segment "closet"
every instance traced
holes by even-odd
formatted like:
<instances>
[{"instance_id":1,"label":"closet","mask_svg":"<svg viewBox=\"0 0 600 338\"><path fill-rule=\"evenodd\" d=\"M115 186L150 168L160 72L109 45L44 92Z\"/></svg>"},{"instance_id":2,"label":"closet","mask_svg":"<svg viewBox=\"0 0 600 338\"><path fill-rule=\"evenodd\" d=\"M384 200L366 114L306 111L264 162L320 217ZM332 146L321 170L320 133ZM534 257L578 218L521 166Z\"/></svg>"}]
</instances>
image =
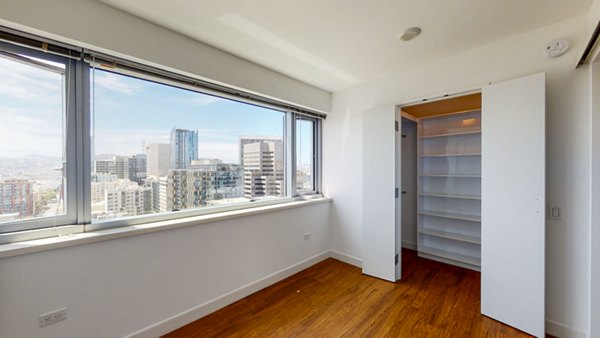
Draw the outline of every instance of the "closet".
<instances>
[{"instance_id":1,"label":"closet","mask_svg":"<svg viewBox=\"0 0 600 338\"><path fill-rule=\"evenodd\" d=\"M416 158L412 158L413 154L403 152L402 156L403 168L410 168L410 162L417 162L417 176L412 178L403 175L402 185L403 193L403 205L416 205L416 208L405 208L403 220L416 220L416 224L402 223L402 229L416 227L416 246L419 256L476 270L480 270L481 250L481 94L470 95L409 106L401 108L404 115L417 123ZM410 137L414 137L407 129L408 125L403 122L403 142L412 143ZM411 179L416 180L416 193L408 193L407 185L412 188ZM404 242L405 247L414 248L414 246ZM406 200L416 198L415 204ZM414 232L406 229L406 233ZM410 217L413 213L417 216Z\"/></svg>"},{"instance_id":2,"label":"closet","mask_svg":"<svg viewBox=\"0 0 600 338\"><path fill-rule=\"evenodd\" d=\"M421 256L481 271L481 313L538 337L544 337L545 227L545 74L539 73L504 81L487 83L481 86L481 93L423 100L365 108L362 115L362 188L361 192L363 241L361 263L364 274L402 284L402 245L410 247L411 240ZM404 137L400 137L402 118L413 120L415 149L407 152L403 146ZM418 185L411 190L401 183L404 179L402 158L413 152L413 181ZM403 228L412 224L416 237ZM412 194L414 203L400 202ZM414 212L413 217L405 213Z\"/></svg>"}]
</instances>

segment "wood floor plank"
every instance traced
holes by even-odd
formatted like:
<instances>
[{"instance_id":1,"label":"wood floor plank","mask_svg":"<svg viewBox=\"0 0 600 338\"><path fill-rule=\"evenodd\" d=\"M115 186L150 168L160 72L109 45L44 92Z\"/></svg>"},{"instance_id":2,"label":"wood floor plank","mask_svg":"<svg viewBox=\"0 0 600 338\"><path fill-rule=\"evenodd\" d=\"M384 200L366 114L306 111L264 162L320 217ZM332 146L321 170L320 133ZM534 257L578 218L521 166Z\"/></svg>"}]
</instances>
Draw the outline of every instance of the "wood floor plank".
<instances>
[{"instance_id":1,"label":"wood floor plank","mask_svg":"<svg viewBox=\"0 0 600 338\"><path fill-rule=\"evenodd\" d=\"M528 337L528 335L480 314L480 273L473 271L417 257L415 251L403 250L403 279L395 284L362 274L360 269L333 259L328 259L284 280L166 335L167 338L190 337Z\"/></svg>"}]
</instances>

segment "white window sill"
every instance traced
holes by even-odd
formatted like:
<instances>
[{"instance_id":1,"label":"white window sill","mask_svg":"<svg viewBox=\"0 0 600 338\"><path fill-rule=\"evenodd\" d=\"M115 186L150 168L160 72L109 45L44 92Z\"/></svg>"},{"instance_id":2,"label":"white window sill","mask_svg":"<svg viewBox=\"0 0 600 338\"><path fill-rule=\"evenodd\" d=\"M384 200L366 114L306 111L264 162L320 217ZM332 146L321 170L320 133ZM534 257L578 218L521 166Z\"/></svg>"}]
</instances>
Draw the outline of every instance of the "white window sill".
<instances>
[{"instance_id":1,"label":"white window sill","mask_svg":"<svg viewBox=\"0 0 600 338\"><path fill-rule=\"evenodd\" d=\"M320 203L329 203L331 199L323 197L310 199L257 207L209 214L150 223L120 227L48 238L5 244L0 245L0 259L4 258L67 247L144 234L175 229L202 224L267 213L280 211L288 209L297 208Z\"/></svg>"}]
</instances>

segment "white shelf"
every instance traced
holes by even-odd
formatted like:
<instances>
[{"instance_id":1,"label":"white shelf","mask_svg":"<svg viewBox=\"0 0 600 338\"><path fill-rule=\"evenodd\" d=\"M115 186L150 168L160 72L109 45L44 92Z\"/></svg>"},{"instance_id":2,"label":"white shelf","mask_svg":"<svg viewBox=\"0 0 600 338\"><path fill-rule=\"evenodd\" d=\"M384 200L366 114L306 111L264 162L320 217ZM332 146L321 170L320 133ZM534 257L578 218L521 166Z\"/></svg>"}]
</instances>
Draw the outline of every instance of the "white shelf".
<instances>
[{"instance_id":1,"label":"white shelf","mask_svg":"<svg viewBox=\"0 0 600 338\"><path fill-rule=\"evenodd\" d=\"M481 242L480 236L475 236L449 232L429 229L419 229L419 233L442 238L448 239L465 242L475 244L480 244Z\"/></svg>"},{"instance_id":2,"label":"white shelf","mask_svg":"<svg viewBox=\"0 0 600 338\"><path fill-rule=\"evenodd\" d=\"M476 267L480 267L480 258L461 254L438 250L430 247L423 247L419 249L419 253L423 253L427 255L435 256L468 264Z\"/></svg>"},{"instance_id":3,"label":"white shelf","mask_svg":"<svg viewBox=\"0 0 600 338\"><path fill-rule=\"evenodd\" d=\"M481 224L481 112L470 112L423 120L419 120L418 157L417 165L419 174L417 208L419 214L417 235L419 255L428 256L433 259L456 265L476 268L480 266Z\"/></svg>"},{"instance_id":4,"label":"white shelf","mask_svg":"<svg viewBox=\"0 0 600 338\"><path fill-rule=\"evenodd\" d=\"M418 136L418 138L423 139L435 138L448 137L458 136L467 135L474 135L481 134L481 130L476 130L476 131L456 132L451 133L439 134L428 135Z\"/></svg>"},{"instance_id":5,"label":"white shelf","mask_svg":"<svg viewBox=\"0 0 600 338\"><path fill-rule=\"evenodd\" d=\"M481 156L481 153L466 153L464 154L420 154L417 156L421 158L434 157L450 157L477 156Z\"/></svg>"},{"instance_id":6,"label":"white shelf","mask_svg":"<svg viewBox=\"0 0 600 338\"><path fill-rule=\"evenodd\" d=\"M476 215L472 215L457 213L447 211L443 211L423 210L418 212L418 213L422 215L438 217L454 219L469 221L475 222L479 222L481 221L481 217Z\"/></svg>"},{"instance_id":7,"label":"white shelf","mask_svg":"<svg viewBox=\"0 0 600 338\"><path fill-rule=\"evenodd\" d=\"M481 196L474 195L470 195L450 194L436 193L424 192L420 192L419 195L422 196L434 197L445 198L466 199L473 200L481 200Z\"/></svg>"},{"instance_id":8,"label":"white shelf","mask_svg":"<svg viewBox=\"0 0 600 338\"><path fill-rule=\"evenodd\" d=\"M477 174L421 174L418 176L423 177L438 177L457 178L481 178L481 175Z\"/></svg>"}]
</instances>

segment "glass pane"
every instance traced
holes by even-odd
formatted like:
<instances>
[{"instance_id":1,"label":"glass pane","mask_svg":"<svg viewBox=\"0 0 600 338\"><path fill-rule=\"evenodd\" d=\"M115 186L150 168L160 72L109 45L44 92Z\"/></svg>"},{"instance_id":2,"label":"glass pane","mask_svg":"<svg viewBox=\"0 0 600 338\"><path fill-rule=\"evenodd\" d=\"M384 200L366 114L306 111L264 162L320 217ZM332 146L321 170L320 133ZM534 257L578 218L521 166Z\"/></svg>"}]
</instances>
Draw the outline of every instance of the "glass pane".
<instances>
[{"instance_id":1,"label":"glass pane","mask_svg":"<svg viewBox=\"0 0 600 338\"><path fill-rule=\"evenodd\" d=\"M302 191L314 191L314 187L314 128L315 122L311 120L296 119L296 180L297 190Z\"/></svg>"},{"instance_id":2,"label":"glass pane","mask_svg":"<svg viewBox=\"0 0 600 338\"><path fill-rule=\"evenodd\" d=\"M65 160L64 144L65 88L65 69L64 65L2 52L0 56L0 128L0 231L2 227L1 223L60 215L65 213L64 193L65 189L65 178L63 174L63 164Z\"/></svg>"},{"instance_id":3,"label":"glass pane","mask_svg":"<svg viewBox=\"0 0 600 338\"><path fill-rule=\"evenodd\" d=\"M174 211L244 203L258 200L284 197L284 160L283 141L285 116L282 112L215 97L179 88L100 70L92 70L93 109L94 115L94 159L92 177L92 219L96 221L148 214L165 213Z\"/></svg>"}]
</instances>

